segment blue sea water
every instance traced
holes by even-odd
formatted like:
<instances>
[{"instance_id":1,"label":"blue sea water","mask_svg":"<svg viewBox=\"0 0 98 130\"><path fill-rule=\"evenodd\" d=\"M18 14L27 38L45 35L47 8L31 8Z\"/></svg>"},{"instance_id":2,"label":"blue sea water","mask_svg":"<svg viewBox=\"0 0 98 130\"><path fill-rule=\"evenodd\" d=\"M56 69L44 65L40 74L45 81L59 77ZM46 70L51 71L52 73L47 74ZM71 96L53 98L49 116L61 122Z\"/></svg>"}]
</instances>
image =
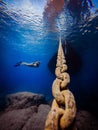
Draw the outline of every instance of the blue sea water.
<instances>
[{"instance_id":1,"label":"blue sea water","mask_svg":"<svg viewBox=\"0 0 98 130\"><path fill-rule=\"evenodd\" d=\"M4 7L2 10L0 18L1 18L0 23L0 39L1 57L0 55L1 63L0 82L1 92L5 93L11 93L19 91L31 91L33 92L45 94L47 96L51 95L51 87L54 77L49 70L47 65L49 60L52 56L57 50L58 42L58 38L57 34L48 31L48 29L44 27L43 22L42 14L43 12L44 2L42 8L38 10L36 10L39 6L39 1L38 3L34 2L34 7L35 9L33 9L32 4L29 0L25 1L21 1L23 2L17 1L12 2L10 1L6 1L8 5L0 5ZM12 66L17 63L17 62L22 61L31 62L40 61L41 63L39 68L31 68L23 66L22 66L16 68ZM27 7L29 6L30 8Z\"/></svg>"},{"instance_id":2,"label":"blue sea water","mask_svg":"<svg viewBox=\"0 0 98 130\"><path fill-rule=\"evenodd\" d=\"M65 12L65 9L59 14L55 22L50 25L45 20L43 16L44 8L46 4L46 0L35 0L37 1L31 0L4 0L5 3L0 3L0 94L3 95L23 91L30 91L36 93L40 93L45 95L47 99L51 99L52 95L51 89L52 87L52 83L55 77L49 68L48 64L52 57L54 56L58 49L59 42L60 30L61 30L62 41L67 40L69 44L73 49L79 55L82 62L82 66L76 73L72 73L71 78L71 82L69 86L71 90L75 95L75 97L79 99L79 102L82 98L84 99L88 99L91 101L98 98L97 94L98 90L98 62L97 58L98 54L98 37L97 39L98 33L98 19L97 15L98 15L95 11L98 6L97 0L93 0L95 7L91 8L92 18L86 21L82 22L77 21L76 25L76 19L72 18L72 16ZM38 68L30 68L25 66L15 67L13 65L20 61L24 61L29 62L40 61L41 63ZM74 62L78 62L77 60Z\"/></svg>"}]
</instances>

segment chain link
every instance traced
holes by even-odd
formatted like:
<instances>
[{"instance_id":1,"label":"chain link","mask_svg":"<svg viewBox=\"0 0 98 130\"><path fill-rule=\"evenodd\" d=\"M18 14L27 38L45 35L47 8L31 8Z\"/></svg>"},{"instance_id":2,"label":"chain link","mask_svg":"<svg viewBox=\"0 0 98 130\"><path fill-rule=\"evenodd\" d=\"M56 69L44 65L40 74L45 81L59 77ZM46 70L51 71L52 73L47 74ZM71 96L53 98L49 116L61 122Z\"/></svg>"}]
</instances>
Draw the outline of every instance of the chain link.
<instances>
[{"instance_id":1,"label":"chain link","mask_svg":"<svg viewBox=\"0 0 98 130\"><path fill-rule=\"evenodd\" d=\"M74 97L72 93L67 87L67 86L70 81L70 77L68 73L66 72L67 68L66 62L62 46L61 41L59 44L57 59L57 62L55 72L56 78L53 83L52 87L52 91L54 98L52 105L51 110L48 115L46 121L45 126L45 130L65 130L72 124L76 114L76 105Z\"/></svg>"}]
</instances>

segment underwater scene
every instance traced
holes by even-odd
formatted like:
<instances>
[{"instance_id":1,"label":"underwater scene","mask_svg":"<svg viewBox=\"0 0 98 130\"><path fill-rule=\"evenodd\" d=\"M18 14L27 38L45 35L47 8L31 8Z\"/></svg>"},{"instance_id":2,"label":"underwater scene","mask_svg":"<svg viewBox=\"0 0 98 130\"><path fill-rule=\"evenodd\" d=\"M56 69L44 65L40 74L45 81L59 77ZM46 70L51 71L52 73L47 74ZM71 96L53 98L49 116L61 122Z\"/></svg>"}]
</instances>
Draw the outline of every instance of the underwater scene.
<instances>
[{"instance_id":1,"label":"underwater scene","mask_svg":"<svg viewBox=\"0 0 98 130\"><path fill-rule=\"evenodd\" d=\"M66 63L68 66L68 72L70 76L70 82L68 87L74 95L79 108L84 108L88 110L97 110L98 108L98 58L98 0L81 0L79 4L76 0L68 2L63 0L59 1L53 0L54 1L44 0L1 0L0 3L0 104L2 104L2 99L8 94L19 92L31 92L40 94L44 95L47 101L49 101L53 99L52 92L52 84L56 77L55 74L56 61L59 42L60 36L62 43L64 52L65 52Z\"/></svg>"}]
</instances>

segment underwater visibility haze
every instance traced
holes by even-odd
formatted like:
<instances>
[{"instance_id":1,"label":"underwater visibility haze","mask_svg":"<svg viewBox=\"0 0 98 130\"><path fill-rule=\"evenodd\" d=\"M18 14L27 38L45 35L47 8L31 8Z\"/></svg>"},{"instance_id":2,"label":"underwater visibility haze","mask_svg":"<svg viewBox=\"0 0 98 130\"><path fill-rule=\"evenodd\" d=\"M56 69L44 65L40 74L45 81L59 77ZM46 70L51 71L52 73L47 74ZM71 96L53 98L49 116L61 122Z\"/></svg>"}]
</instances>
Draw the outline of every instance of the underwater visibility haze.
<instances>
[{"instance_id":1,"label":"underwater visibility haze","mask_svg":"<svg viewBox=\"0 0 98 130\"><path fill-rule=\"evenodd\" d=\"M89 2L88 3L88 7L83 7L81 12L77 14L74 9L70 6L67 8L63 1L59 6L57 4L57 9L53 16L53 9L52 11L53 5L47 4L47 0L5 0L2 2L0 2L0 97L1 97L7 94L12 93L24 91L30 91L36 93L40 93L45 95L47 100L50 100L52 97L52 93L51 89L52 87L52 83L55 78L54 72L56 59L56 55L58 48L60 34L61 32L61 36L62 42L66 47L64 48L66 55L68 65L69 69L68 71L71 79L71 81L69 85L69 89L74 93L77 102L84 103L88 102L89 104L94 103L98 100L98 59L97 61L98 53L98 4L97 0L93 0L94 7L90 7ZM20 61L29 62L27 63L33 62L40 61L40 66L36 68L24 66L14 67L15 64ZM67 45L64 44L66 40ZM94 108L94 105L90 106Z\"/></svg>"}]
</instances>

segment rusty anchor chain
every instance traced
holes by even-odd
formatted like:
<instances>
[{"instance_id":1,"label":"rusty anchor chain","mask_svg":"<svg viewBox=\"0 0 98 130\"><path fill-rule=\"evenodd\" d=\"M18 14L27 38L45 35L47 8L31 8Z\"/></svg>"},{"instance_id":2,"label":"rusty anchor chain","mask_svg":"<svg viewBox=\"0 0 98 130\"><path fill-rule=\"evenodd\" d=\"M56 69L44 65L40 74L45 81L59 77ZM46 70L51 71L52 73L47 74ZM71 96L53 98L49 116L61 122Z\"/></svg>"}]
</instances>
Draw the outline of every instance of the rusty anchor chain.
<instances>
[{"instance_id":1,"label":"rusty anchor chain","mask_svg":"<svg viewBox=\"0 0 98 130\"><path fill-rule=\"evenodd\" d=\"M72 93L68 88L67 86L69 82L70 84L70 77L68 73L66 72L67 68L64 52L62 46L61 40L60 39L59 45L57 57L57 62L55 72L56 78L53 83L52 86L52 91L54 98L53 100L51 109L47 117L45 125L45 130L65 130L69 128L69 127L73 122L76 115L76 105L74 97Z\"/></svg>"}]
</instances>

